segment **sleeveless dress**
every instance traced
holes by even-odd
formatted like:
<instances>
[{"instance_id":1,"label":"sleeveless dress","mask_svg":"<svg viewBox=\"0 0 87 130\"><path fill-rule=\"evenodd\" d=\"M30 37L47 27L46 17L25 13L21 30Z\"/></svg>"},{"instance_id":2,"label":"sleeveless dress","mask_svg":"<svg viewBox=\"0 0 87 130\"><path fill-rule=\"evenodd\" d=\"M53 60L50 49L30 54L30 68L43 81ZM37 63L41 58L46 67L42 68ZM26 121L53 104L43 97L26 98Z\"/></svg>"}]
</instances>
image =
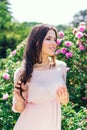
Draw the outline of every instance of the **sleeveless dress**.
<instances>
[{"instance_id":1,"label":"sleeveless dress","mask_svg":"<svg viewBox=\"0 0 87 130\"><path fill-rule=\"evenodd\" d=\"M57 61L57 65L53 68L45 70L35 70L34 68L32 75L31 81L29 83L28 98L28 102L24 110L20 115L15 125L13 130L61 130L61 105L58 101L56 97L56 93L58 89L61 85L65 86L66 84L66 63L62 61ZM15 101L13 99L13 106ZM12 110L15 112L16 112L14 109ZM14 78L15 80L15 77Z\"/></svg>"}]
</instances>

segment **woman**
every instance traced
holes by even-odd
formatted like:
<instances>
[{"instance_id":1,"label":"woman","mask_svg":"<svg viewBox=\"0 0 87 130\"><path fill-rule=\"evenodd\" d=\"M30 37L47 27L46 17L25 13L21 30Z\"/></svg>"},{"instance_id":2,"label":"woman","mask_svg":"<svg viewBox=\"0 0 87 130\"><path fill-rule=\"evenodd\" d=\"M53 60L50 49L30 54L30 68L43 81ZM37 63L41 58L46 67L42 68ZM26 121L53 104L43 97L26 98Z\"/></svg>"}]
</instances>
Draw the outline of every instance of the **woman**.
<instances>
[{"instance_id":1,"label":"woman","mask_svg":"<svg viewBox=\"0 0 87 130\"><path fill-rule=\"evenodd\" d=\"M16 70L14 77L14 89L13 104L13 108L12 106L13 111L21 113L19 118L17 122L14 127L14 130L61 130L61 104L67 104L69 101L69 96L66 85L66 63L62 61L56 60L55 55L57 36L57 32L55 28L49 25L44 24L40 24L40 25L35 26L32 30L28 38L27 44L26 45L22 66Z\"/></svg>"}]
</instances>

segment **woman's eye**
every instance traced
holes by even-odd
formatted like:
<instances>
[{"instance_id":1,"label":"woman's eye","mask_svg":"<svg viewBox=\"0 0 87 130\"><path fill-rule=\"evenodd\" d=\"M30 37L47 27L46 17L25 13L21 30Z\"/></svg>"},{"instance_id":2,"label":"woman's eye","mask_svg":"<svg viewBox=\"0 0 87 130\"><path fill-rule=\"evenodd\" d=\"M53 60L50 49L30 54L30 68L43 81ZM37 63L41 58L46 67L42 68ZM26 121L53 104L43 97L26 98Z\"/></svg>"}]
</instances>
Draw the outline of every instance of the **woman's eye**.
<instances>
[{"instance_id":1,"label":"woman's eye","mask_svg":"<svg viewBox=\"0 0 87 130\"><path fill-rule=\"evenodd\" d=\"M52 40L50 38L46 38L46 40Z\"/></svg>"}]
</instances>

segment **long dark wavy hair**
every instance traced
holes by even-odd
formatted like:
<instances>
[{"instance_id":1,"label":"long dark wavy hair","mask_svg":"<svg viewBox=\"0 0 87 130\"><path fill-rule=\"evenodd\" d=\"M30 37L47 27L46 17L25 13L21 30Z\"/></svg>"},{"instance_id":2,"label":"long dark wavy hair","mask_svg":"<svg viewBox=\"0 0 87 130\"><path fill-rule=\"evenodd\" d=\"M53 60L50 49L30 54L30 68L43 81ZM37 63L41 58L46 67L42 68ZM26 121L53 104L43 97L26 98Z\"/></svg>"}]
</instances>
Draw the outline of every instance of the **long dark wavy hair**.
<instances>
[{"instance_id":1,"label":"long dark wavy hair","mask_svg":"<svg viewBox=\"0 0 87 130\"><path fill-rule=\"evenodd\" d=\"M42 45L43 41L49 30L53 30L54 31L56 36L56 41L57 39L57 31L53 26L45 24L42 24L34 26L31 32L28 37L25 49L23 58L23 62L24 70L21 76L21 79L20 79L24 84L31 79L33 70L33 66L37 63L41 64L42 62L42 60L40 56L41 56L40 53L41 55ZM53 61L54 63L55 56L52 56L51 58Z\"/></svg>"}]
</instances>

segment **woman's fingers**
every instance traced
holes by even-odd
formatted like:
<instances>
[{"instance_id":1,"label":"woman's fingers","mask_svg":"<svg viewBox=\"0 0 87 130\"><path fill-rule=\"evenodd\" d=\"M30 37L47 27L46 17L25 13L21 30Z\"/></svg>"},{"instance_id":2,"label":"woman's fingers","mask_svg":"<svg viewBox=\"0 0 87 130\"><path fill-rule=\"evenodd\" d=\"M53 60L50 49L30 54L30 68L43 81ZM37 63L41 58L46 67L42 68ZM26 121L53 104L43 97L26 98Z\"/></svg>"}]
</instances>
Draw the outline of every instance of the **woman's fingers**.
<instances>
[{"instance_id":1,"label":"woman's fingers","mask_svg":"<svg viewBox=\"0 0 87 130\"><path fill-rule=\"evenodd\" d=\"M18 80L17 84L13 85L16 86L14 88L15 94L20 95L20 91L22 90L22 94L26 92L27 92L28 88L28 83L24 84L23 82L22 84L20 80Z\"/></svg>"},{"instance_id":2,"label":"woman's fingers","mask_svg":"<svg viewBox=\"0 0 87 130\"><path fill-rule=\"evenodd\" d=\"M58 89L57 92L60 96L60 94L66 95L67 93L68 92L66 87L62 87Z\"/></svg>"},{"instance_id":3,"label":"woman's fingers","mask_svg":"<svg viewBox=\"0 0 87 130\"><path fill-rule=\"evenodd\" d=\"M28 89L28 83L24 84L23 82L21 85L21 87L23 91L27 91Z\"/></svg>"},{"instance_id":4,"label":"woman's fingers","mask_svg":"<svg viewBox=\"0 0 87 130\"><path fill-rule=\"evenodd\" d=\"M68 102L69 100L69 95L66 87L60 87L57 92L57 98L60 102L64 104Z\"/></svg>"},{"instance_id":5,"label":"woman's fingers","mask_svg":"<svg viewBox=\"0 0 87 130\"><path fill-rule=\"evenodd\" d=\"M16 84L13 85L17 88L20 88L21 85L21 81L19 79Z\"/></svg>"}]
</instances>

